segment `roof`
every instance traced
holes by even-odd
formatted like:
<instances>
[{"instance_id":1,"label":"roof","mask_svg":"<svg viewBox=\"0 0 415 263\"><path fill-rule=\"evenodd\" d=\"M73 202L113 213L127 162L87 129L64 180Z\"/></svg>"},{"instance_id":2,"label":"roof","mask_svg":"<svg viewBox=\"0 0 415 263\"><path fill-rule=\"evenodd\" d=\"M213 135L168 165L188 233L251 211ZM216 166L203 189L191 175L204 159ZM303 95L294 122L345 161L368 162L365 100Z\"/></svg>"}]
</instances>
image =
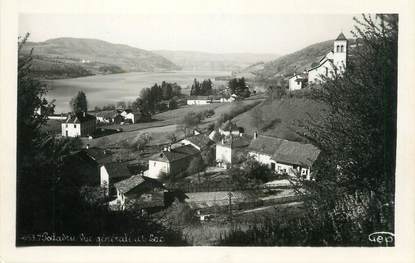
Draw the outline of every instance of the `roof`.
<instances>
[{"instance_id":1,"label":"roof","mask_svg":"<svg viewBox=\"0 0 415 263\"><path fill-rule=\"evenodd\" d=\"M312 165L317 158L320 152L318 148L311 144L306 144L284 140L277 149L272 157L277 161L292 164L312 166Z\"/></svg>"},{"instance_id":2,"label":"roof","mask_svg":"<svg viewBox=\"0 0 415 263\"><path fill-rule=\"evenodd\" d=\"M172 162L195 155L200 153L198 149L197 149L191 145L183 145L185 146L181 146L174 148L173 148L169 151L167 150L162 152L158 154L156 154L150 157L150 160L156 160L166 162Z\"/></svg>"},{"instance_id":3,"label":"roof","mask_svg":"<svg viewBox=\"0 0 415 263\"><path fill-rule=\"evenodd\" d=\"M110 179L113 178L119 178L130 177L131 175L131 174L126 164L125 163L113 162L111 163L106 163L104 166L108 173Z\"/></svg>"},{"instance_id":4,"label":"roof","mask_svg":"<svg viewBox=\"0 0 415 263\"><path fill-rule=\"evenodd\" d=\"M336 39L337 40L347 40L347 39L343 33L344 32L341 32Z\"/></svg>"},{"instance_id":5,"label":"roof","mask_svg":"<svg viewBox=\"0 0 415 263\"><path fill-rule=\"evenodd\" d=\"M282 139L280 139L273 137L261 135L259 135L257 139L253 139L249 145L249 149L253 151L263 153L268 155L272 155L282 142Z\"/></svg>"},{"instance_id":6,"label":"roof","mask_svg":"<svg viewBox=\"0 0 415 263\"><path fill-rule=\"evenodd\" d=\"M320 62L320 64L314 67L307 70L309 72L322 66L327 62L329 62L333 63L333 60L331 59L327 59L328 58L324 59L324 60Z\"/></svg>"},{"instance_id":7,"label":"roof","mask_svg":"<svg viewBox=\"0 0 415 263\"><path fill-rule=\"evenodd\" d=\"M249 136L245 134L240 135L242 136L229 136L225 138L224 137L223 144L220 140L219 143L221 145L228 146L232 148L240 148L249 146L252 138Z\"/></svg>"},{"instance_id":8,"label":"roof","mask_svg":"<svg viewBox=\"0 0 415 263\"><path fill-rule=\"evenodd\" d=\"M155 192L143 195L137 198L128 198L126 202L126 207L127 209L136 207L145 208L158 207L162 207L165 205L164 200L164 192L160 191L162 192Z\"/></svg>"},{"instance_id":9,"label":"roof","mask_svg":"<svg viewBox=\"0 0 415 263\"><path fill-rule=\"evenodd\" d=\"M249 147L250 150L256 152L263 153L272 157L275 161L285 163L291 164L312 166L312 165L317 158L320 152L318 148L311 144L305 144L268 136L262 136L262 135L252 141Z\"/></svg>"},{"instance_id":10,"label":"roof","mask_svg":"<svg viewBox=\"0 0 415 263\"><path fill-rule=\"evenodd\" d=\"M123 194L127 193L143 183L149 183L146 185L150 185L154 188L161 188L165 189L161 182L155 179L140 175L134 175L124 180L118 182L114 184L114 187L118 189Z\"/></svg>"},{"instance_id":11,"label":"roof","mask_svg":"<svg viewBox=\"0 0 415 263\"><path fill-rule=\"evenodd\" d=\"M145 182L145 180L143 176L139 175L135 175L123 180L118 182L114 184L114 187L118 189L121 193L126 193L144 182Z\"/></svg>"},{"instance_id":12,"label":"roof","mask_svg":"<svg viewBox=\"0 0 415 263\"><path fill-rule=\"evenodd\" d=\"M83 112L79 112L81 113L71 114L69 114L67 120L66 118L66 123L80 123L92 120L96 120L96 117L87 113Z\"/></svg>"},{"instance_id":13,"label":"roof","mask_svg":"<svg viewBox=\"0 0 415 263\"><path fill-rule=\"evenodd\" d=\"M197 146L202 149L213 143L212 139L211 141L208 135L204 133L202 133L200 134L194 135L186 138L183 140L186 140Z\"/></svg>"}]
</instances>

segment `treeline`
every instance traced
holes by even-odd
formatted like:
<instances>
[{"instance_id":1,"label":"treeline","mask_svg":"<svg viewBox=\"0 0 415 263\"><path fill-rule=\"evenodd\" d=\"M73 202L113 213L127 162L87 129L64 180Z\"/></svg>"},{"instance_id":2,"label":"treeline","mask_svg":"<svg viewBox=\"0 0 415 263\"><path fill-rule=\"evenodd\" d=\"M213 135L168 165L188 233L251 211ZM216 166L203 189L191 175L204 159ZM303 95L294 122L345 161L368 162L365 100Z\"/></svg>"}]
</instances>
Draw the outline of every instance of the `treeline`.
<instances>
[{"instance_id":1,"label":"treeline","mask_svg":"<svg viewBox=\"0 0 415 263\"><path fill-rule=\"evenodd\" d=\"M107 104L101 107L95 105L94 111L110 110L121 109L130 109L135 112L140 112L148 114L153 114L157 112L162 112L168 110L177 109L181 97L183 96L181 92L181 87L176 83L171 83L163 81L160 85L156 83L151 87L142 89L138 98L134 101L120 101L116 103Z\"/></svg>"},{"instance_id":2,"label":"treeline","mask_svg":"<svg viewBox=\"0 0 415 263\"><path fill-rule=\"evenodd\" d=\"M194 81L191 87L190 95L193 96L205 96L212 95L213 93L213 84L211 80L210 79L204 80L200 83L197 79L194 79Z\"/></svg>"},{"instance_id":3,"label":"treeline","mask_svg":"<svg viewBox=\"0 0 415 263\"><path fill-rule=\"evenodd\" d=\"M143 111L148 112L153 114L157 112L161 112L167 110L176 109L178 106L177 100L182 96L181 91L181 87L176 83L170 83L163 81L161 85L159 85L156 83L150 88L146 88L141 90L140 95L132 104L133 109L139 109Z\"/></svg>"}]
</instances>

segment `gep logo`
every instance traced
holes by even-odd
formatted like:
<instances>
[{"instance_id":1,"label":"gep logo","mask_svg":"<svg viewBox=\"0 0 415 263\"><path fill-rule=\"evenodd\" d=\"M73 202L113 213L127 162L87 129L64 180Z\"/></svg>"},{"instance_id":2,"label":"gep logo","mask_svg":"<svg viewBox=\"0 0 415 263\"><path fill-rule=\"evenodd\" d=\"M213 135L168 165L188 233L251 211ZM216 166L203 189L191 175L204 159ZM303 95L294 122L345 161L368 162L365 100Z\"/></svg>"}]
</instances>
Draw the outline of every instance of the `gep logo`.
<instances>
[{"instance_id":1,"label":"gep logo","mask_svg":"<svg viewBox=\"0 0 415 263\"><path fill-rule=\"evenodd\" d=\"M375 233L371 233L368 237L369 241L377 243L380 245L384 245L388 246L393 244L394 242L394 234L389 232L373 232Z\"/></svg>"}]
</instances>

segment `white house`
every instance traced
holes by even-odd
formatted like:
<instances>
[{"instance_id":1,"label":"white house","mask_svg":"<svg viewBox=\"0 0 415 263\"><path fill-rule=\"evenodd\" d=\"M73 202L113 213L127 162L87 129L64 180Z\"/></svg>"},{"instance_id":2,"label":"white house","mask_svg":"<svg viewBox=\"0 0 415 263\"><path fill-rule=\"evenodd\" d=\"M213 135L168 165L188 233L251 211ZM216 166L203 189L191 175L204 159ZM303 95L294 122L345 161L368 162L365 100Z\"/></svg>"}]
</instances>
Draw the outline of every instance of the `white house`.
<instances>
[{"instance_id":1,"label":"white house","mask_svg":"<svg viewBox=\"0 0 415 263\"><path fill-rule=\"evenodd\" d=\"M213 98L209 96L194 96L196 97L191 97L188 99L187 100L187 105L205 105L213 103Z\"/></svg>"},{"instance_id":2,"label":"white house","mask_svg":"<svg viewBox=\"0 0 415 263\"><path fill-rule=\"evenodd\" d=\"M166 174L170 176L174 176L181 173L185 172L193 158L200 158L200 151L192 145L184 145L173 148L169 146L165 148L162 152L154 155L149 158L149 169L147 175L152 178L159 179L161 174Z\"/></svg>"},{"instance_id":3,"label":"white house","mask_svg":"<svg viewBox=\"0 0 415 263\"><path fill-rule=\"evenodd\" d=\"M129 109L125 109L127 110L122 111L120 115L124 118L124 121L128 121L128 120L132 123L137 123L139 121L141 117L141 113L139 112L133 112L133 111Z\"/></svg>"},{"instance_id":4,"label":"white house","mask_svg":"<svg viewBox=\"0 0 415 263\"><path fill-rule=\"evenodd\" d=\"M127 167L124 163L114 162L109 163L101 164L99 168L100 170L100 186L103 187L107 188L107 189L115 183L119 181L130 177L132 175L131 174Z\"/></svg>"},{"instance_id":5,"label":"white house","mask_svg":"<svg viewBox=\"0 0 415 263\"><path fill-rule=\"evenodd\" d=\"M342 74L346 69L348 53L348 41L344 34L340 33L336 39L333 44L333 49L328 53L320 60L318 65L308 70L303 76L295 74L289 80L289 90L296 90L304 88L304 84L306 83L309 85L314 83L318 83L322 81L322 76L329 77L333 76L334 73Z\"/></svg>"},{"instance_id":6,"label":"white house","mask_svg":"<svg viewBox=\"0 0 415 263\"><path fill-rule=\"evenodd\" d=\"M95 133L96 125L96 117L85 112L81 112L83 113L69 114L65 122L61 124L62 136L65 137L70 137L89 136L93 135Z\"/></svg>"},{"instance_id":7,"label":"white house","mask_svg":"<svg viewBox=\"0 0 415 263\"><path fill-rule=\"evenodd\" d=\"M312 165L319 155L320 150L311 144L304 144L297 142L290 141L274 137L260 135L259 137L256 132L248 148L248 155L254 158L259 162L267 165L274 171L278 173L287 174L293 176L300 175L306 179L310 179Z\"/></svg>"}]
</instances>

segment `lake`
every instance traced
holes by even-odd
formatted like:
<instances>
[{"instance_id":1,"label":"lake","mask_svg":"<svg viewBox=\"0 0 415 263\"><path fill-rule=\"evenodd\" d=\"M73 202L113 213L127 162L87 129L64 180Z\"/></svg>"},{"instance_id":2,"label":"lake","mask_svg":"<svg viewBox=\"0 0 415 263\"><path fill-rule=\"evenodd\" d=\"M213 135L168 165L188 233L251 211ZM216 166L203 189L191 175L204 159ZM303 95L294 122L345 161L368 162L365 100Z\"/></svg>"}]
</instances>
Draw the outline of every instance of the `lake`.
<instances>
[{"instance_id":1,"label":"lake","mask_svg":"<svg viewBox=\"0 0 415 263\"><path fill-rule=\"evenodd\" d=\"M139 96L141 89L150 87L156 83L161 84L162 81L171 82L175 82L181 86L183 94L191 91L187 88L192 85L194 78L200 81L210 78L215 85L227 84L225 81L213 81L216 76L229 76L231 72L215 71L172 71L170 72L138 72L93 76L69 79L50 80L46 81L48 91L47 96L48 101L55 100L55 113L70 112L69 100L76 95L78 91L84 91L87 97L88 103L88 108L92 109L96 106L102 106L111 103L115 103L119 101L133 101Z\"/></svg>"}]
</instances>

